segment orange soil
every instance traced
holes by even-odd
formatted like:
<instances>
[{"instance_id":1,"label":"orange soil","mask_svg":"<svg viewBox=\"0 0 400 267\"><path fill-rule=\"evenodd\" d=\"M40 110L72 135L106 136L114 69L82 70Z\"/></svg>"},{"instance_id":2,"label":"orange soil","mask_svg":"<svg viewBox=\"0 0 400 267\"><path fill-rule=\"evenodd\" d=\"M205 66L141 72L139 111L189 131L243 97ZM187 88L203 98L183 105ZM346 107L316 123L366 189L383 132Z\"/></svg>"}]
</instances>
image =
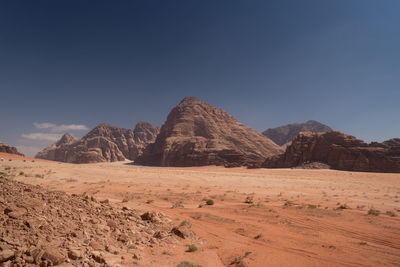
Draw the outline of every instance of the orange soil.
<instances>
[{"instance_id":1,"label":"orange soil","mask_svg":"<svg viewBox=\"0 0 400 267\"><path fill-rule=\"evenodd\" d=\"M400 219L389 215L400 215L400 174L367 173L326 170L257 169L210 167L176 168L144 167L131 165L127 162L76 165L53 162L12 160L0 162L0 172L7 166L11 168L10 172L16 174L17 180L32 184L39 184L48 188L73 193L88 193L100 199L107 198L118 205L129 206L142 211L156 210L165 213L177 224L184 220L190 221L199 239L195 241L185 241L181 244L166 244L146 252L144 258L139 262L139 266L174 266L185 260L204 266L227 266L238 257L244 256L246 252L252 252L242 260L249 266L400 266ZM215 205L198 208L203 199L214 199ZM196 244L198 252L188 253L184 244ZM380 216L366 215L371 207L381 212ZM180 201L184 207L172 208L173 204ZM247 197L253 198L253 203L243 203ZM345 203L348 209L336 209ZM37 179L36 174L45 176ZM18 175L22 170L25 175Z\"/></svg>"}]
</instances>

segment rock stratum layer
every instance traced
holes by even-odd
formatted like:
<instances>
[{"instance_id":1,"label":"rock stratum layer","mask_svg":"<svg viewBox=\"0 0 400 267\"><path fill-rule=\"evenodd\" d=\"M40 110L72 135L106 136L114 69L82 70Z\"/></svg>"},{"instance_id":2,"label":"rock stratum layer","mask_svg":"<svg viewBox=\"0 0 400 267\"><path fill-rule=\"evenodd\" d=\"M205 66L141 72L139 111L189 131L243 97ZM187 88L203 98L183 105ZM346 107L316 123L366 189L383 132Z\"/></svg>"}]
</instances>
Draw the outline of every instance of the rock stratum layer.
<instances>
[{"instance_id":1,"label":"rock stratum layer","mask_svg":"<svg viewBox=\"0 0 400 267\"><path fill-rule=\"evenodd\" d=\"M155 142L147 147L142 156L137 159L138 164L160 166L195 166L212 165L239 166L250 165L261 162L267 157L284 152L281 148L265 136L239 122L228 113L222 109L216 108L193 97L186 97L170 112L165 123L162 127L158 136Z\"/></svg>"},{"instance_id":2,"label":"rock stratum layer","mask_svg":"<svg viewBox=\"0 0 400 267\"><path fill-rule=\"evenodd\" d=\"M334 169L352 171L392 172L400 172L400 138L396 138L380 143L375 142L368 144L363 141L337 131L323 133L315 133L305 132L298 135L287 148L285 153L268 158L262 166L268 168L281 168L296 167L315 162L326 164Z\"/></svg>"},{"instance_id":3,"label":"rock stratum layer","mask_svg":"<svg viewBox=\"0 0 400 267\"><path fill-rule=\"evenodd\" d=\"M300 132L327 132L334 131L330 127L314 120L310 120L304 123L296 123L268 129L261 134L266 136L279 145L282 146L288 145Z\"/></svg>"},{"instance_id":4,"label":"rock stratum layer","mask_svg":"<svg viewBox=\"0 0 400 267\"><path fill-rule=\"evenodd\" d=\"M105 124L100 124L79 140L75 140L71 135L66 134L57 142L49 147L38 153L35 157L45 159L64 162L77 163L84 163L121 161L126 159L133 160L140 156L145 147L150 143L154 142L159 131L159 127L145 122L139 122L136 126L134 130L121 128Z\"/></svg>"},{"instance_id":5,"label":"rock stratum layer","mask_svg":"<svg viewBox=\"0 0 400 267\"><path fill-rule=\"evenodd\" d=\"M13 147L3 143L0 140L0 152L13 154L22 155L23 157L23 154L18 152L16 147Z\"/></svg>"}]
</instances>

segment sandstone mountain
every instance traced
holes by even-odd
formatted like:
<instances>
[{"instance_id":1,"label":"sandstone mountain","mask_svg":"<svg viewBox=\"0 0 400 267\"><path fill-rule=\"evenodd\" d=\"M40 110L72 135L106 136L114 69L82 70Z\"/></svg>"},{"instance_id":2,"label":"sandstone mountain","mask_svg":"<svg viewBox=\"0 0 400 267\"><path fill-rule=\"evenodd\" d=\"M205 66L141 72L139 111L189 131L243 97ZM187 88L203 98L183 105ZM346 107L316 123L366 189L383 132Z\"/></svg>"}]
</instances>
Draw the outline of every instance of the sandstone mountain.
<instances>
[{"instance_id":1,"label":"sandstone mountain","mask_svg":"<svg viewBox=\"0 0 400 267\"><path fill-rule=\"evenodd\" d=\"M0 140L0 152L15 154L19 155L23 155L23 154L18 152L16 147L13 147L3 143Z\"/></svg>"},{"instance_id":2,"label":"sandstone mountain","mask_svg":"<svg viewBox=\"0 0 400 267\"><path fill-rule=\"evenodd\" d=\"M333 131L329 126L325 125L314 120L310 120L304 123L296 123L268 129L262 133L273 141L280 146L284 146L291 142L300 132L328 132Z\"/></svg>"},{"instance_id":3,"label":"sandstone mountain","mask_svg":"<svg viewBox=\"0 0 400 267\"><path fill-rule=\"evenodd\" d=\"M269 139L256 131L242 124L225 111L203 102L193 97L186 97L170 112L165 123L162 127L155 143L148 146L141 157L138 158L136 162L146 165L167 166L192 166L213 165L236 166L251 165L264 160L267 157L284 152L281 148Z\"/></svg>"},{"instance_id":4,"label":"sandstone mountain","mask_svg":"<svg viewBox=\"0 0 400 267\"><path fill-rule=\"evenodd\" d=\"M340 170L357 171L392 172L400 172L400 138L391 139L382 143L375 142L368 144L350 135L335 131L324 133L316 133L304 132L299 134L287 148L284 154L271 157L264 162L263 167L272 168L284 168L301 166L316 162L326 164L332 168Z\"/></svg>"},{"instance_id":5,"label":"sandstone mountain","mask_svg":"<svg viewBox=\"0 0 400 267\"><path fill-rule=\"evenodd\" d=\"M139 122L136 126L134 130L121 128L105 124L100 124L79 140L75 140L71 135L65 134L59 141L47 148L37 154L36 157L50 160L74 163L85 163L113 161L121 161L127 159L134 160L141 154L143 150L148 144L153 142L159 132L159 127L145 122Z\"/></svg>"}]
</instances>

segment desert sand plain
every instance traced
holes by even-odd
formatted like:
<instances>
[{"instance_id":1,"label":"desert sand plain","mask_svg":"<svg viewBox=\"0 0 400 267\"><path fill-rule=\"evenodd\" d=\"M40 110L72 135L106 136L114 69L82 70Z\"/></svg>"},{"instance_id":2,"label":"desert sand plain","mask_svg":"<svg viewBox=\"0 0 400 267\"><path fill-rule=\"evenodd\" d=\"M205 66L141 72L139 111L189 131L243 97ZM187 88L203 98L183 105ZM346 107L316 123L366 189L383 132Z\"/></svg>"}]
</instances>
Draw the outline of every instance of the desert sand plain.
<instances>
[{"instance_id":1,"label":"desert sand plain","mask_svg":"<svg viewBox=\"0 0 400 267\"><path fill-rule=\"evenodd\" d=\"M146 167L134 165L130 162L101 163L81 165L29 159L14 155L1 153L0 171L7 170L16 175L14 179L30 184L39 185L49 189L78 194L86 192L100 200L107 199L116 206L127 206L140 211L160 211L167 215L176 226L184 220L190 221L198 240L186 240L178 244L158 244L144 252L143 257L136 265L141 266L175 266L184 260L203 266L234 266L239 259L247 266L400 266L400 188L400 174L353 172L327 170L226 168L213 166L177 168L167 167ZM188 244L195 244L198 251L186 252ZM214 205L205 205L205 199L213 199ZM369 210L379 211L379 215L368 214Z\"/></svg>"}]
</instances>

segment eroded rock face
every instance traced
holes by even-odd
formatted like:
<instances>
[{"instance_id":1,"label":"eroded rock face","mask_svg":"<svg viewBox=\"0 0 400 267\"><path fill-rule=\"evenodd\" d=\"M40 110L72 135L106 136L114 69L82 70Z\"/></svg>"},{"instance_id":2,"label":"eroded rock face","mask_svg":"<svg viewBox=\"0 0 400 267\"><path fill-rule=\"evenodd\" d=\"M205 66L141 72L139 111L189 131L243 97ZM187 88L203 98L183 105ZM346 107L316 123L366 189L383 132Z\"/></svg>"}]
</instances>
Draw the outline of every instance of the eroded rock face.
<instances>
[{"instance_id":1,"label":"eroded rock face","mask_svg":"<svg viewBox=\"0 0 400 267\"><path fill-rule=\"evenodd\" d=\"M224 110L216 108L193 97L186 97L171 111L154 144L149 145L145 150L142 156L137 159L138 164L161 166L191 166L214 165L237 166L250 165L264 160L265 158L282 152L283 150L268 138L254 130L240 123Z\"/></svg>"},{"instance_id":2,"label":"eroded rock face","mask_svg":"<svg viewBox=\"0 0 400 267\"><path fill-rule=\"evenodd\" d=\"M19 155L23 155L23 154L18 152L16 147L13 147L8 145L1 142L0 143L0 152L7 153L15 154Z\"/></svg>"},{"instance_id":3,"label":"eroded rock face","mask_svg":"<svg viewBox=\"0 0 400 267\"><path fill-rule=\"evenodd\" d=\"M74 163L110 162L117 161L121 161L127 159L134 160L140 155L146 146L154 141L159 131L159 127L145 122L139 122L136 126L134 130L121 128L105 124L100 124L79 140L75 140L69 134L65 134L58 142L38 153L35 157L51 160Z\"/></svg>"},{"instance_id":4,"label":"eroded rock face","mask_svg":"<svg viewBox=\"0 0 400 267\"><path fill-rule=\"evenodd\" d=\"M268 129L262 133L273 141L277 144L281 146L285 146L289 143L301 132L327 132L334 131L328 126L313 120L310 120L304 123L298 123L290 124L282 126L275 128Z\"/></svg>"},{"instance_id":5,"label":"eroded rock face","mask_svg":"<svg viewBox=\"0 0 400 267\"><path fill-rule=\"evenodd\" d=\"M63 159L65 159L67 152L67 147L77 141L73 136L68 133L65 133L57 142L46 148L37 154L35 157L45 159L57 161L66 161Z\"/></svg>"},{"instance_id":6,"label":"eroded rock face","mask_svg":"<svg viewBox=\"0 0 400 267\"><path fill-rule=\"evenodd\" d=\"M391 139L382 143L375 142L368 144L350 135L347 135L336 131L324 133L312 133L308 132L300 133L287 148L285 153L267 159L262 166L269 168L284 168L302 166L313 162L317 162L329 165L333 169L353 171L395 172L400 172L400 138Z\"/></svg>"}]
</instances>

